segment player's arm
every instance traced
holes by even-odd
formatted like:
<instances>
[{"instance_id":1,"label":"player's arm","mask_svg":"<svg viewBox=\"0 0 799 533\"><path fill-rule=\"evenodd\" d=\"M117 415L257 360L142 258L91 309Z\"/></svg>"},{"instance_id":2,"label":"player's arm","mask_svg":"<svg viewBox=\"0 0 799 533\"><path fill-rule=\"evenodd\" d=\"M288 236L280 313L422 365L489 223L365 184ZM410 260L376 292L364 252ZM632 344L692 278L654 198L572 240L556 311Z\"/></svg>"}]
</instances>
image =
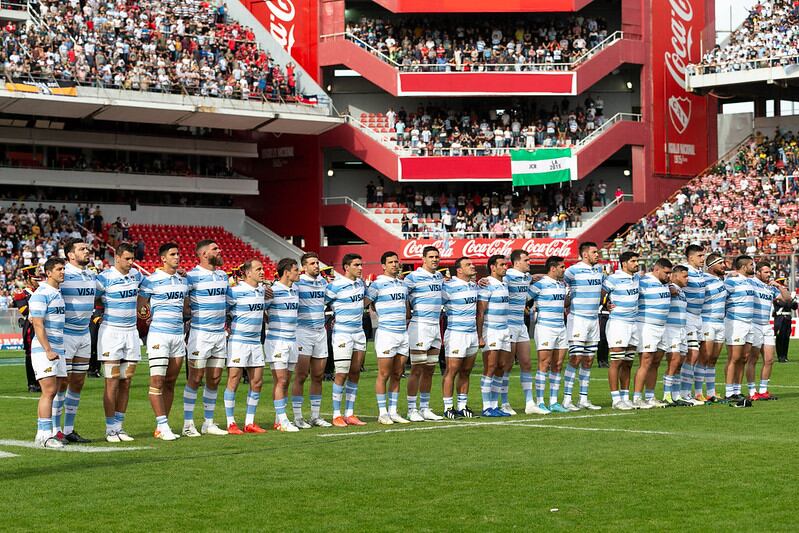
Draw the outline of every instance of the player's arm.
<instances>
[{"instance_id":1,"label":"player's arm","mask_svg":"<svg viewBox=\"0 0 799 533\"><path fill-rule=\"evenodd\" d=\"M44 322L47 309L47 301L39 295L35 294L30 298L29 305L30 309L29 319L33 327L35 336L44 350L48 360L54 360L58 359L58 354L52 348L47 337Z\"/></svg>"},{"instance_id":2,"label":"player's arm","mask_svg":"<svg viewBox=\"0 0 799 533\"><path fill-rule=\"evenodd\" d=\"M373 302L377 299L378 295L378 291L375 286L375 282L373 282L365 291L363 303L365 308L370 308L374 309Z\"/></svg>"},{"instance_id":3,"label":"player's arm","mask_svg":"<svg viewBox=\"0 0 799 533\"><path fill-rule=\"evenodd\" d=\"M783 285L773 280L768 284L773 287L774 287L779 291L779 295L774 299L782 303L786 303L791 301L791 295L788 289Z\"/></svg>"}]
</instances>

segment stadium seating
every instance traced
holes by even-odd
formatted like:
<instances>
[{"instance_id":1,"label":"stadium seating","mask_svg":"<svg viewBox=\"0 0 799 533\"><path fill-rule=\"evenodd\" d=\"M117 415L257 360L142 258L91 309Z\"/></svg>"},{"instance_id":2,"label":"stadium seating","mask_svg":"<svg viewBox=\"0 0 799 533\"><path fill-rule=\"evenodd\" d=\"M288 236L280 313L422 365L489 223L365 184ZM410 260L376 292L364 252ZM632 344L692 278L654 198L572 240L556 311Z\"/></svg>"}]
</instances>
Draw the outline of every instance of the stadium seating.
<instances>
[{"instance_id":1,"label":"stadium seating","mask_svg":"<svg viewBox=\"0 0 799 533\"><path fill-rule=\"evenodd\" d=\"M215 226L182 226L160 225L143 225L137 224L130 227L130 241L134 244L143 239L145 245L145 259L138 262L141 266L151 272L161 264L158 254L158 249L161 244L171 241L175 242L179 245L181 252L181 264L188 271L198 263L194 252L196 243L203 239L214 239L221 249L225 264L224 269L228 271L237 267L246 260L257 258L264 263L266 279L271 280L275 272L275 263L233 234L221 227Z\"/></svg>"}]
</instances>

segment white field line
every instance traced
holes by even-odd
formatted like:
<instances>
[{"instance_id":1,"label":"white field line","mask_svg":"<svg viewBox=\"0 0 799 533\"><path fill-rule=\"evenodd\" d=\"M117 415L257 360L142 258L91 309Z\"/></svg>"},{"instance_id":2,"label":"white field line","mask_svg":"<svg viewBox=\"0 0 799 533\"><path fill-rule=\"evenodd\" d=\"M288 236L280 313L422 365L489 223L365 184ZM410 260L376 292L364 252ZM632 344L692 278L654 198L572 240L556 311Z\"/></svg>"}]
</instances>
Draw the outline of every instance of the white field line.
<instances>
[{"instance_id":1,"label":"white field line","mask_svg":"<svg viewBox=\"0 0 799 533\"><path fill-rule=\"evenodd\" d=\"M18 457L18 455L8 452L6 452L0 451L0 459Z\"/></svg>"},{"instance_id":2,"label":"white field line","mask_svg":"<svg viewBox=\"0 0 799 533\"><path fill-rule=\"evenodd\" d=\"M36 396L0 396L0 399L5 399L26 400L33 400L38 401L40 397Z\"/></svg>"},{"instance_id":3,"label":"white field line","mask_svg":"<svg viewBox=\"0 0 799 533\"><path fill-rule=\"evenodd\" d=\"M769 384L768 387L771 388L794 388L799 389L799 385L781 385Z\"/></svg>"},{"instance_id":4,"label":"white field line","mask_svg":"<svg viewBox=\"0 0 799 533\"><path fill-rule=\"evenodd\" d=\"M509 423L510 426L536 428L547 428L580 431L605 432L616 432L658 435L676 435L672 432L648 430L637 430L613 428L601 428L583 427L540 424L530 424L521 421L513 423Z\"/></svg>"},{"instance_id":5,"label":"white field line","mask_svg":"<svg viewBox=\"0 0 799 533\"><path fill-rule=\"evenodd\" d=\"M539 418L532 419L528 421L520 420L515 420L475 422L468 422L452 424L446 424L436 423L423 426L419 426L404 428L351 432L323 433L316 436L320 437L340 437L344 436L348 437L369 435L385 433L397 433L419 431L426 431L458 428L462 429L498 425L526 425L530 423L549 421L560 421L621 416L627 416L633 413L608 413L610 414L584 415L567 417ZM549 427L549 424L542 424L542 427Z\"/></svg>"},{"instance_id":6,"label":"white field line","mask_svg":"<svg viewBox=\"0 0 799 533\"><path fill-rule=\"evenodd\" d=\"M27 448L36 449L43 449L49 451L58 451L78 453L109 453L135 451L153 449L150 447L120 447L98 446L90 446L70 444L60 449L45 449L38 446L33 442L29 441L5 439L0 439L0 446L6 446Z\"/></svg>"}]
</instances>

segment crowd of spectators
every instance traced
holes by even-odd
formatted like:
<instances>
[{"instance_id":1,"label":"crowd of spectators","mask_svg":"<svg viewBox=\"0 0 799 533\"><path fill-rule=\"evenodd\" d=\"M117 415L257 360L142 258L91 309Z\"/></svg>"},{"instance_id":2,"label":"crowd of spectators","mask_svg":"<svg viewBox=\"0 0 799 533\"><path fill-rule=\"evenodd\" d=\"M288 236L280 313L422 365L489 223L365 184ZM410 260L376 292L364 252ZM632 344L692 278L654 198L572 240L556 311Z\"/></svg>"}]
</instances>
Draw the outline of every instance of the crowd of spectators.
<instances>
[{"instance_id":1,"label":"crowd of spectators","mask_svg":"<svg viewBox=\"0 0 799 533\"><path fill-rule=\"evenodd\" d=\"M420 107L414 112L407 112L402 107L396 111L391 107L374 126L388 131L390 140L396 143L397 147L413 155L426 156L494 155L506 153L509 148L566 147L574 145L605 124L604 103L600 96L588 96L584 106L571 107L567 99L548 110L526 109L515 106L498 113L496 109L480 113L474 109L461 111L430 106Z\"/></svg>"},{"instance_id":2,"label":"crowd of spectators","mask_svg":"<svg viewBox=\"0 0 799 533\"><path fill-rule=\"evenodd\" d=\"M727 256L734 256L739 254L781 256L780 267L785 272L789 263L788 255L799 253L799 230L797 226L799 183L799 138L790 132L768 138L758 133L729 161L722 163L710 172L696 178L685 186L671 199L632 226L628 232L615 240L612 250L636 249L645 257L653 259L663 256L678 260L687 245L696 243Z\"/></svg>"},{"instance_id":3,"label":"crowd of spectators","mask_svg":"<svg viewBox=\"0 0 799 533\"><path fill-rule=\"evenodd\" d=\"M192 193L175 193L160 191L128 191L117 189L94 189L74 187L33 187L26 185L7 185L0 190L0 200L23 202L51 202L121 204L128 204L133 211L140 205L149 205L191 207L215 207L224 208L233 206L234 198L230 195Z\"/></svg>"},{"instance_id":4,"label":"crowd of spectators","mask_svg":"<svg viewBox=\"0 0 799 533\"><path fill-rule=\"evenodd\" d=\"M470 190L419 189L409 184L392 193L385 191L385 183L379 180L377 186L372 181L367 187L367 205L381 205L391 202L408 208L400 220L401 230L406 238L450 236L460 238L502 238L565 237L569 228L579 227L583 213L607 203L607 186L603 180L597 186L591 181L584 187L567 184L562 187L537 188L530 190L508 188L504 191L476 186Z\"/></svg>"},{"instance_id":5,"label":"crowd of spectators","mask_svg":"<svg viewBox=\"0 0 799 533\"><path fill-rule=\"evenodd\" d=\"M244 99L257 98L295 100L297 93L297 75L293 62L281 67L265 50L259 48L251 28L230 19L223 0L117 0L110 2L95 0L40 0L37 5L43 25L18 26L10 22L4 28L0 59L6 75L13 78L40 78L99 85L111 88Z\"/></svg>"},{"instance_id":6,"label":"crowd of spectators","mask_svg":"<svg viewBox=\"0 0 799 533\"><path fill-rule=\"evenodd\" d=\"M777 65L799 64L799 33L795 30L799 24L799 3L795 0L769 0L758 2L749 10L749 14L740 26L731 34L727 42L716 46L704 54L697 71L701 74L749 70Z\"/></svg>"},{"instance_id":7,"label":"crowd of spectators","mask_svg":"<svg viewBox=\"0 0 799 533\"><path fill-rule=\"evenodd\" d=\"M413 17L394 21L378 18L363 17L346 25L346 32L369 46L405 71L523 71L549 69L564 69L596 46L608 36L608 22L601 17L590 17L577 14L569 16L520 19L516 16L487 18L476 24L472 19L467 22L451 18Z\"/></svg>"}]
</instances>

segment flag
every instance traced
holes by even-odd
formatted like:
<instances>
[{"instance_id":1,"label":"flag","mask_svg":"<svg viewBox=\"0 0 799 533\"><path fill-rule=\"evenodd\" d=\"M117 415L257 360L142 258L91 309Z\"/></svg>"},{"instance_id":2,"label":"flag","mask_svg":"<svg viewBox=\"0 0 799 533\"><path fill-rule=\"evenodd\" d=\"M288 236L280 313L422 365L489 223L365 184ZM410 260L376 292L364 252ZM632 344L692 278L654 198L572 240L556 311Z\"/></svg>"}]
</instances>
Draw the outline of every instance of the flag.
<instances>
[{"instance_id":1,"label":"flag","mask_svg":"<svg viewBox=\"0 0 799 533\"><path fill-rule=\"evenodd\" d=\"M519 149L511 150L511 170L513 186L532 186L563 182L577 179L577 161L570 148L542 148L533 150Z\"/></svg>"}]
</instances>

